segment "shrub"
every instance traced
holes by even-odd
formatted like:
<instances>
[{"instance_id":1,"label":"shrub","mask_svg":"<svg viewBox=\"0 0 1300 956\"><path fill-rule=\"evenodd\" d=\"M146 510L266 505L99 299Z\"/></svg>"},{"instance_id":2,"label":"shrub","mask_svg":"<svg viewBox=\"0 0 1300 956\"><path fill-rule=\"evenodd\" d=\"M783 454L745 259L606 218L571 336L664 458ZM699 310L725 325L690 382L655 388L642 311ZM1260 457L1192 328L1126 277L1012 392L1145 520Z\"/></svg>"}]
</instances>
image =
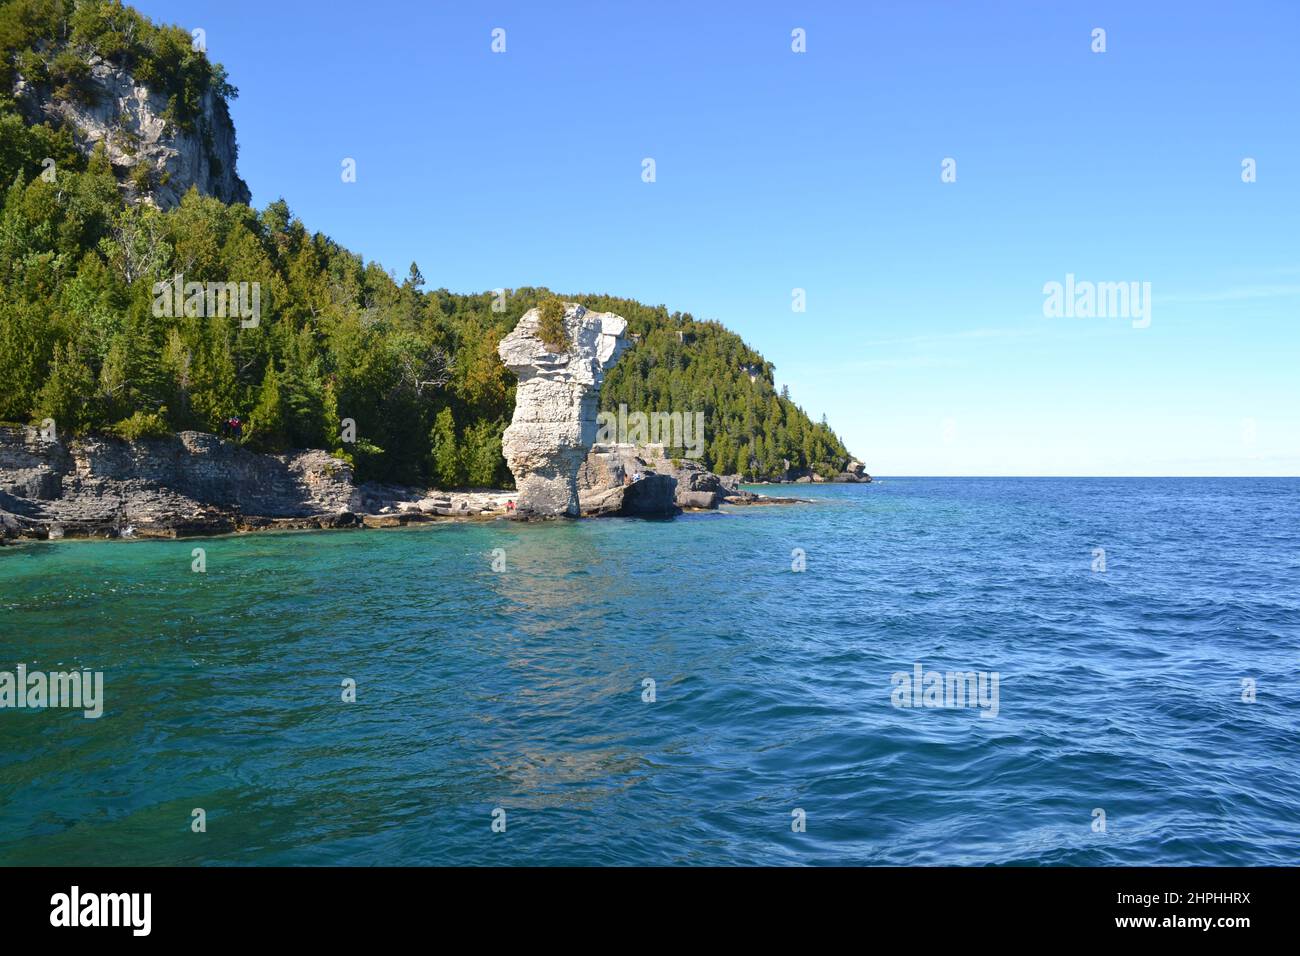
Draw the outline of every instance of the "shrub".
<instances>
[{"instance_id":1,"label":"shrub","mask_svg":"<svg viewBox=\"0 0 1300 956\"><path fill-rule=\"evenodd\" d=\"M128 177L129 182L137 194L145 194L152 190L156 180L154 173L154 168L148 160L140 160L132 167Z\"/></svg>"},{"instance_id":2,"label":"shrub","mask_svg":"<svg viewBox=\"0 0 1300 956\"><path fill-rule=\"evenodd\" d=\"M110 430L121 437L131 441L147 438L167 437L172 433L166 421L166 408L156 412L137 411L131 417L116 423Z\"/></svg>"},{"instance_id":3,"label":"shrub","mask_svg":"<svg viewBox=\"0 0 1300 956\"><path fill-rule=\"evenodd\" d=\"M560 353L567 351L570 345L568 334L564 321L565 313L564 303L558 298L553 297L543 302L539 309L539 318L538 335L542 342L551 352Z\"/></svg>"}]
</instances>

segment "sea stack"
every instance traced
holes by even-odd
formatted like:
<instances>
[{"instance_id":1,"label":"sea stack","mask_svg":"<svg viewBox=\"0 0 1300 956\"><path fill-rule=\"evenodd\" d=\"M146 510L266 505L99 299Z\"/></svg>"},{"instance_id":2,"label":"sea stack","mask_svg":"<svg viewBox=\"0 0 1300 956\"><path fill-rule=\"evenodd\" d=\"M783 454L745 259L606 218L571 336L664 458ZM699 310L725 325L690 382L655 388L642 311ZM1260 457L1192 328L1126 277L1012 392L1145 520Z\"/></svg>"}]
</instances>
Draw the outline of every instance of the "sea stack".
<instances>
[{"instance_id":1,"label":"sea stack","mask_svg":"<svg viewBox=\"0 0 1300 956\"><path fill-rule=\"evenodd\" d=\"M567 343L543 342L540 308L530 309L497 348L502 361L519 379L513 420L503 434L503 454L515 478L517 490L516 513L521 518L576 516L580 514L577 474L596 438L599 389L604 377L628 345L626 319L612 313L594 313L575 303L563 303L563 323Z\"/></svg>"}]
</instances>

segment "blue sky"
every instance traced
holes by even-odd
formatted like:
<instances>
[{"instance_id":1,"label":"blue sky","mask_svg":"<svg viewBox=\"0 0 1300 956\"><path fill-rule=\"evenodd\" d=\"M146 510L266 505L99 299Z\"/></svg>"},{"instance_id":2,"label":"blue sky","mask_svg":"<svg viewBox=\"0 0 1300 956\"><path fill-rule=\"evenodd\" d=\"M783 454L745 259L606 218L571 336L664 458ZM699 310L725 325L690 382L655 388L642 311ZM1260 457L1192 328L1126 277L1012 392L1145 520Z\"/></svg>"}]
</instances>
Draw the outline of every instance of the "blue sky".
<instances>
[{"instance_id":1,"label":"blue sky","mask_svg":"<svg viewBox=\"0 0 1300 956\"><path fill-rule=\"evenodd\" d=\"M991 475L1300 475L1300 4L1293 3L698 3L192 2L137 2L153 19L206 29L208 48L242 92L233 107L243 175L259 208L282 195L306 224L402 275L414 259L431 285L464 292L527 285L624 295L724 322L776 364L776 377L815 418L823 413L874 474ZM1045 317L1043 285L1070 275L1094 282L1151 282L1151 325L1136 329L1128 318ZM357 160L357 182L340 181L343 158ZM792 29L806 30L807 53L791 52ZM491 52L492 29L506 30L506 53ZM956 160L956 182L940 182L943 159ZM807 311L792 311L792 289L806 289ZM1257 182L1242 183L1244 158L1256 160ZM641 181L645 157L656 160L656 182ZM1106 30L1106 53L1091 52L1097 27Z\"/></svg>"}]
</instances>

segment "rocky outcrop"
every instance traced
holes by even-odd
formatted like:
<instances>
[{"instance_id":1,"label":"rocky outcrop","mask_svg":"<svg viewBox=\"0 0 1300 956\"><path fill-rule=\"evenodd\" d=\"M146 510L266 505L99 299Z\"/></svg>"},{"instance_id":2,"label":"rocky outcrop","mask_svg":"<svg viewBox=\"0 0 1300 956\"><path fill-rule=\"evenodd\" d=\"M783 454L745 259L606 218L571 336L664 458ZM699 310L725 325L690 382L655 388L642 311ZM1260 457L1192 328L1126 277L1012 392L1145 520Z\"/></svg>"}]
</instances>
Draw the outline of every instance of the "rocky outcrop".
<instances>
[{"instance_id":1,"label":"rocky outcrop","mask_svg":"<svg viewBox=\"0 0 1300 956\"><path fill-rule=\"evenodd\" d=\"M92 436L65 441L45 439L32 427L0 427L0 545L12 540L75 537L184 537L262 530L402 527L426 522L480 520L514 516L518 492L502 490L443 491L377 483L355 484L350 465L321 449L262 455L208 433L184 432L171 437L130 441L108 436ZM798 499L758 495L739 488L734 479L717 477L695 462L649 457L647 450L626 444L595 447L576 470L581 515L669 518L684 510L710 510L726 505L795 503Z\"/></svg>"},{"instance_id":2,"label":"rocky outcrop","mask_svg":"<svg viewBox=\"0 0 1300 956\"><path fill-rule=\"evenodd\" d=\"M828 478L807 468L794 468L787 459L783 472L777 477L770 479L767 483L822 483L826 482L843 483L870 483L872 479L861 462L850 458L843 471Z\"/></svg>"},{"instance_id":3,"label":"rocky outcrop","mask_svg":"<svg viewBox=\"0 0 1300 956\"><path fill-rule=\"evenodd\" d=\"M175 206L191 186L226 203L250 203L251 193L236 171L237 148L234 128L224 98L213 88L203 94L199 114L183 128L165 117L169 97L138 83L129 71L93 55L88 58L89 72L82 97L55 99L47 88L30 84L19 76L12 93L27 121L66 127L86 155L103 142L108 158L130 198L166 209Z\"/></svg>"},{"instance_id":4,"label":"rocky outcrop","mask_svg":"<svg viewBox=\"0 0 1300 956\"><path fill-rule=\"evenodd\" d=\"M832 478L832 482L843 483L868 483L873 480L870 475L866 473L863 463L854 459L849 462L844 471Z\"/></svg>"},{"instance_id":5,"label":"rocky outcrop","mask_svg":"<svg viewBox=\"0 0 1300 956\"><path fill-rule=\"evenodd\" d=\"M756 494L739 487L740 476L717 476L695 460L664 458L660 447L655 445L610 444L594 446L578 472L581 511L584 516L633 515L648 517L667 516L683 510L700 511L717 509L721 505L806 503L802 499L774 497Z\"/></svg>"},{"instance_id":6,"label":"rocky outcrop","mask_svg":"<svg viewBox=\"0 0 1300 956\"><path fill-rule=\"evenodd\" d=\"M652 517L671 517L681 510L677 500L678 482L674 476L656 472L648 463L631 452L629 446L601 445L593 448L581 465L577 476L581 515L586 517L621 516Z\"/></svg>"},{"instance_id":7,"label":"rocky outcrop","mask_svg":"<svg viewBox=\"0 0 1300 956\"><path fill-rule=\"evenodd\" d=\"M514 416L503 436L503 454L514 476L518 490L517 513L519 517L576 517L581 513L577 475L597 435L598 392L606 372L628 346L625 319L612 313L592 313L579 304L565 303L564 324L569 346L555 353L539 337L540 310L535 308L526 313L512 332L497 346L501 361L519 377Z\"/></svg>"},{"instance_id":8,"label":"rocky outcrop","mask_svg":"<svg viewBox=\"0 0 1300 956\"><path fill-rule=\"evenodd\" d=\"M76 537L181 537L261 530L392 527L442 520L477 520L508 515L516 493L508 491L439 491L373 483L355 485L350 465L320 449L274 455L258 454L210 434L186 431L172 437L129 442L116 437L96 436L66 441L42 439L35 428L0 427L0 540Z\"/></svg>"},{"instance_id":9,"label":"rocky outcrop","mask_svg":"<svg viewBox=\"0 0 1300 956\"><path fill-rule=\"evenodd\" d=\"M0 511L8 513L9 536L53 537L138 535L171 537L238 530L244 518L305 519L357 511L357 493L350 466L321 450L262 456L207 433L183 432L173 437L133 441L97 436L65 442L42 438L35 428L0 428Z\"/></svg>"},{"instance_id":10,"label":"rocky outcrop","mask_svg":"<svg viewBox=\"0 0 1300 956\"><path fill-rule=\"evenodd\" d=\"M681 510L676 503L676 482L671 476L650 473L635 481L600 489L591 489L580 492L581 515L585 517L601 517L612 516L654 518L671 518Z\"/></svg>"},{"instance_id":11,"label":"rocky outcrop","mask_svg":"<svg viewBox=\"0 0 1300 956\"><path fill-rule=\"evenodd\" d=\"M728 497L740 493L737 486L708 471L698 462L687 459L670 459L663 457L660 446L635 446L628 443L595 445L580 469L578 478L584 514L607 513L595 510L589 503L613 489L651 478L669 478L673 485L672 506L674 510L687 509L701 510L715 508Z\"/></svg>"}]
</instances>

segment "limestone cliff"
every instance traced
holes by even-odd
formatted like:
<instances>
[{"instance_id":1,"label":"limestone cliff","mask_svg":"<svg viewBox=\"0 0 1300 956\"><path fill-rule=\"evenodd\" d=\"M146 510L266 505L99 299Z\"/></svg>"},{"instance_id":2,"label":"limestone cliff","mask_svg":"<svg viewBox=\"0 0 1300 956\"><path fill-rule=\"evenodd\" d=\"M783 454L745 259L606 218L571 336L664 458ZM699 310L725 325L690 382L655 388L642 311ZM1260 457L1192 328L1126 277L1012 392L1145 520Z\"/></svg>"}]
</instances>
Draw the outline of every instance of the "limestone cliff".
<instances>
[{"instance_id":1,"label":"limestone cliff","mask_svg":"<svg viewBox=\"0 0 1300 956\"><path fill-rule=\"evenodd\" d=\"M0 426L0 545L18 540L97 537L118 538L173 538L259 530L390 527L445 520L484 520L506 515L515 496L511 491L446 491L373 483L355 484L351 466L322 449L263 455L209 433L185 431L171 437L128 441L115 436L95 435L68 440L46 438L34 427Z\"/></svg>"},{"instance_id":2,"label":"limestone cliff","mask_svg":"<svg viewBox=\"0 0 1300 956\"><path fill-rule=\"evenodd\" d=\"M130 528L136 534L171 536L229 531L238 526L237 517L296 518L356 512L360 508L349 465L320 450L274 455L258 455L210 434L184 431L175 437L128 442L117 438L94 436L66 442L43 438L35 428L4 427L0 429L0 515L8 536L58 537L95 535L118 536Z\"/></svg>"},{"instance_id":3,"label":"limestone cliff","mask_svg":"<svg viewBox=\"0 0 1300 956\"><path fill-rule=\"evenodd\" d=\"M503 436L503 454L515 478L518 491L517 512L520 517L579 516L580 508L577 474L597 436L598 391L605 375L628 345L626 320L612 313L594 313L575 303L565 303L564 326L569 345L563 352L553 352L539 336L540 309L528 310L513 331L498 344L498 356L519 378L513 419Z\"/></svg>"},{"instance_id":4,"label":"limestone cliff","mask_svg":"<svg viewBox=\"0 0 1300 956\"><path fill-rule=\"evenodd\" d=\"M89 68L83 95L73 98L55 98L48 87L31 83L19 76L11 92L28 122L68 128L80 149L88 155L101 142L128 198L166 208L174 207L191 186L226 203L250 203L251 193L236 171L237 150L235 130L224 98L213 88L203 94L199 114L183 127L168 119L168 97L141 84L124 68L92 55L87 60Z\"/></svg>"}]
</instances>

